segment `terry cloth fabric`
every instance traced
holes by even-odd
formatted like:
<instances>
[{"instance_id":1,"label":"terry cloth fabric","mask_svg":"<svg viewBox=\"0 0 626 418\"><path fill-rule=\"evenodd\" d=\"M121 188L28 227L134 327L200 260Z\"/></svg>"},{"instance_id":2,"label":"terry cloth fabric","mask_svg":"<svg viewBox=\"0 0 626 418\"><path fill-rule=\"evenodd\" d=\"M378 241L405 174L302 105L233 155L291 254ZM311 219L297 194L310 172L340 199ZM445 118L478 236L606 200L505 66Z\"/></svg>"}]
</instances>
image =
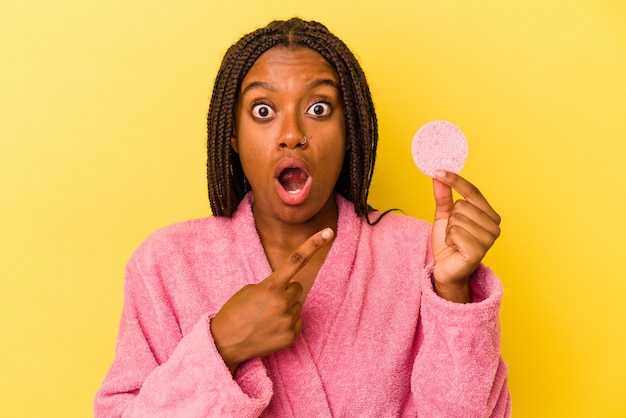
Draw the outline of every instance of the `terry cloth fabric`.
<instances>
[{"instance_id":1,"label":"terry cloth fabric","mask_svg":"<svg viewBox=\"0 0 626 418\"><path fill-rule=\"evenodd\" d=\"M445 417L510 417L510 399L507 383L507 368L500 355L500 334L498 312L503 288L490 269L480 266L471 281L475 303L457 304L438 298L431 285L432 257L429 248L431 226L426 222L398 214L389 214L373 227L357 216L351 203L337 195L339 214L337 235L302 309L303 331L292 347L243 363L232 376L215 347L208 325L223 304L244 285L261 281L272 272L257 233L252 212L252 195L247 195L232 218L211 217L169 226L154 233L137 249L128 262L125 284L125 297L114 361L94 401L95 417L258 417L389 417L396 416Z\"/></svg>"}]
</instances>

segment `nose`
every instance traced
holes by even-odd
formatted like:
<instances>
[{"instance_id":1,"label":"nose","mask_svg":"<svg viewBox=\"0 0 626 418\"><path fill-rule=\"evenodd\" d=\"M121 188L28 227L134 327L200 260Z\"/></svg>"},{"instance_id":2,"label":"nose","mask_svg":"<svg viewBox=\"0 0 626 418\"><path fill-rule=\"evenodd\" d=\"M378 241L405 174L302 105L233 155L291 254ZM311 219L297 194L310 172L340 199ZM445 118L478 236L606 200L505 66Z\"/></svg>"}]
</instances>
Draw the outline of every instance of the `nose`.
<instances>
[{"instance_id":1,"label":"nose","mask_svg":"<svg viewBox=\"0 0 626 418\"><path fill-rule=\"evenodd\" d=\"M302 125L302 123L297 115L293 114L286 114L281 125L281 130L279 134L279 148L291 148L304 147L306 144L305 134Z\"/></svg>"}]
</instances>

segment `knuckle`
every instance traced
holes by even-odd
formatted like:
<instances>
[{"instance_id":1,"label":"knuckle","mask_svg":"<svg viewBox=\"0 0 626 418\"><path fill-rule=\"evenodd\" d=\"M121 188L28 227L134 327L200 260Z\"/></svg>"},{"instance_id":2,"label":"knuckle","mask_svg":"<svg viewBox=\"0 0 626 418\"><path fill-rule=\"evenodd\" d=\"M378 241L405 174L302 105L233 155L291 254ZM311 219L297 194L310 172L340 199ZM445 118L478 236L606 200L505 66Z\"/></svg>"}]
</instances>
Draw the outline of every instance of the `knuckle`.
<instances>
[{"instance_id":1,"label":"knuckle","mask_svg":"<svg viewBox=\"0 0 626 418\"><path fill-rule=\"evenodd\" d=\"M470 203L463 199L460 199L455 202L455 208L464 209L462 208L467 208L472 206Z\"/></svg>"},{"instance_id":2,"label":"knuckle","mask_svg":"<svg viewBox=\"0 0 626 418\"><path fill-rule=\"evenodd\" d=\"M449 216L448 221L448 225L453 226L461 221L465 218L465 216L457 212L452 212Z\"/></svg>"},{"instance_id":3,"label":"knuckle","mask_svg":"<svg viewBox=\"0 0 626 418\"><path fill-rule=\"evenodd\" d=\"M449 222L447 229L447 234L449 237L453 237L454 236L462 231L462 228L459 226L453 223Z\"/></svg>"},{"instance_id":4,"label":"knuckle","mask_svg":"<svg viewBox=\"0 0 626 418\"><path fill-rule=\"evenodd\" d=\"M501 234L501 229L498 224L494 223L493 224L487 225L485 228L486 233L488 234L491 239L491 243L495 242L496 238L497 240Z\"/></svg>"},{"instance_id":5,"label":"knuckle","mask_svg":"<svg viewBox=\"0 0 626 418\"><path fill-rule=\"evenodd\" d=\"M295 331L291 330L291 331L284 333L283 338L282 344L284 347L288 347L292 345L295 341L297 337Z\"/></svg>"},{"instance_id":6,"label":"knuckle","mask_svg":"<svg viewBox=\"0 0 626 418\"><path fill-rule=\"evenodd\" d=\"M288 314L287 314L290 310L291 306L289 302L286 298L280 298L277 302L277 309L284 315L288 316Z\"/></svg>"},{"instance_id":7,"label":"knuckle","mask_svg":"<svg viewBox=\"0 0 626 418\"><path fill-rule=\"evenodd\" d=\"M296 280L292 280L288 285L288 288L290 288L297 292L301 292L303 289L302 284Z\"/></svg>"},{"instance_id":8,"label":"knuckle","mask_svg":"<svg viewBox=\"0 0 626 418\"><path fill-rule=\"evenodd\" d=\"M298 320L289 317L285 317L283 322L281 323L281 327L282 331L280 333L281 345L286 346L284 347L291 345L295 340L299 334Z\"/></svg>"},{"instance_id":9,"label":"knuckle","mask_svg":"<svg viewBox=\"0 0 626 418\"><path fill-rule=\"evenodd\" d=\"M311 242L312 245L314 249L318 249L321 245L322 244L318 238L317 236L313 236L310 242Z\"/></svg>"},{"instance_id":10,"label":"knuckle","mask_svg":"<svg viewBox=\"0 0 626 418\"><path fill-rule=\"evenodd\" d=\"M302 304L298 301L293 305L292 312L296 317L297 318L301 312L302 308Z\"/></svg>"},{"instance_id":11,"label":"knuckle","mask_svg":"<svg viewBox=\"0 0 626 418\"><path fill-rule=\"evenodd\" d=\"M280 329L282 329L284 333L289 333L292 327L293 321L293 320L291 316L286 314L280 317Z\"/></svg>"},{"instance_id":12,"label":"knuckle","mask_svg":"<svg viewBox=\"0 0 626 418\"><path fill-rule=\"evenodd\" d=\"M469 183L467 193L468 197L472 196L470 197L482 196L482 194L479 188L473 184Z\"/></svg>"},{"instance_id":13,"label":"knuckle","mask_svg":"<svg viewBox=\"0 0 626 418\"><path fill-rule=\"evenodd\" d=\"M306 260L306 256L299 251L295 251L290 257L290 261L291 263L296 265L303 264Z\"/></svg>"}]
</instances>

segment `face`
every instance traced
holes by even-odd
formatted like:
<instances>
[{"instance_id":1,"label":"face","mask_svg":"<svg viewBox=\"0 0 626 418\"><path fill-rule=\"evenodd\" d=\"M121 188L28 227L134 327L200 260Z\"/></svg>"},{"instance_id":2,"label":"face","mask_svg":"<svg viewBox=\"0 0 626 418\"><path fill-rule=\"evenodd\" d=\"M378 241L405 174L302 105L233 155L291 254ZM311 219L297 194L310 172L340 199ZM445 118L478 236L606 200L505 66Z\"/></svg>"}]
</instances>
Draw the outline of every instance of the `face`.
<instances>
[{"instance_id":1,"label":"face","mask_svg":"<svg viewBox=\"0 0 626 418\"><path fill-rule=\"evenodd\" d=\"M233 149L239 154L243 169L253 191L255 216L264 215L286 222L295 223L304 222L316 216L324 216L326 210L335 212L334 187L342 167L347 146L345 135L344 114L339 87L339 79L331 65L318 53L308 48L290 49L274 47L260 56L243 80L238 99L235 134L231 141Z\"/></svg>"}]
</instances>

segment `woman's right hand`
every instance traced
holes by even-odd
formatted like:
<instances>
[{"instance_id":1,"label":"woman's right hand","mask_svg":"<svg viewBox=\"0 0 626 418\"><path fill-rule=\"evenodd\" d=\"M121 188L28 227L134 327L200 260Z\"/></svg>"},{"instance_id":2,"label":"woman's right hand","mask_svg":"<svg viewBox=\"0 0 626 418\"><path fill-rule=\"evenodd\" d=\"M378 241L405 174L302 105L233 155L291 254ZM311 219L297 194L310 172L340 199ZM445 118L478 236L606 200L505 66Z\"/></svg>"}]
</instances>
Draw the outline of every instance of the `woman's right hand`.
<instances>
[{"instance_id":1,"label":"woman's right hand","mask_svg":"<svg viewBox=\"0 0 626 418\"><path fill-rule=\"evenodd\" d=\"M300 316L302 306L299 300L303 290L302 285L292 279L315 253L332 240L334 230L327 228L312 236L299 246L280 267L269 276L259 283L246 285L230 298L210 322L210 331L220 354L231 373L242 363L250 359L267 355L290 346L300 334L302 327L302 320Z\"/></svg>"}]
</instances>

